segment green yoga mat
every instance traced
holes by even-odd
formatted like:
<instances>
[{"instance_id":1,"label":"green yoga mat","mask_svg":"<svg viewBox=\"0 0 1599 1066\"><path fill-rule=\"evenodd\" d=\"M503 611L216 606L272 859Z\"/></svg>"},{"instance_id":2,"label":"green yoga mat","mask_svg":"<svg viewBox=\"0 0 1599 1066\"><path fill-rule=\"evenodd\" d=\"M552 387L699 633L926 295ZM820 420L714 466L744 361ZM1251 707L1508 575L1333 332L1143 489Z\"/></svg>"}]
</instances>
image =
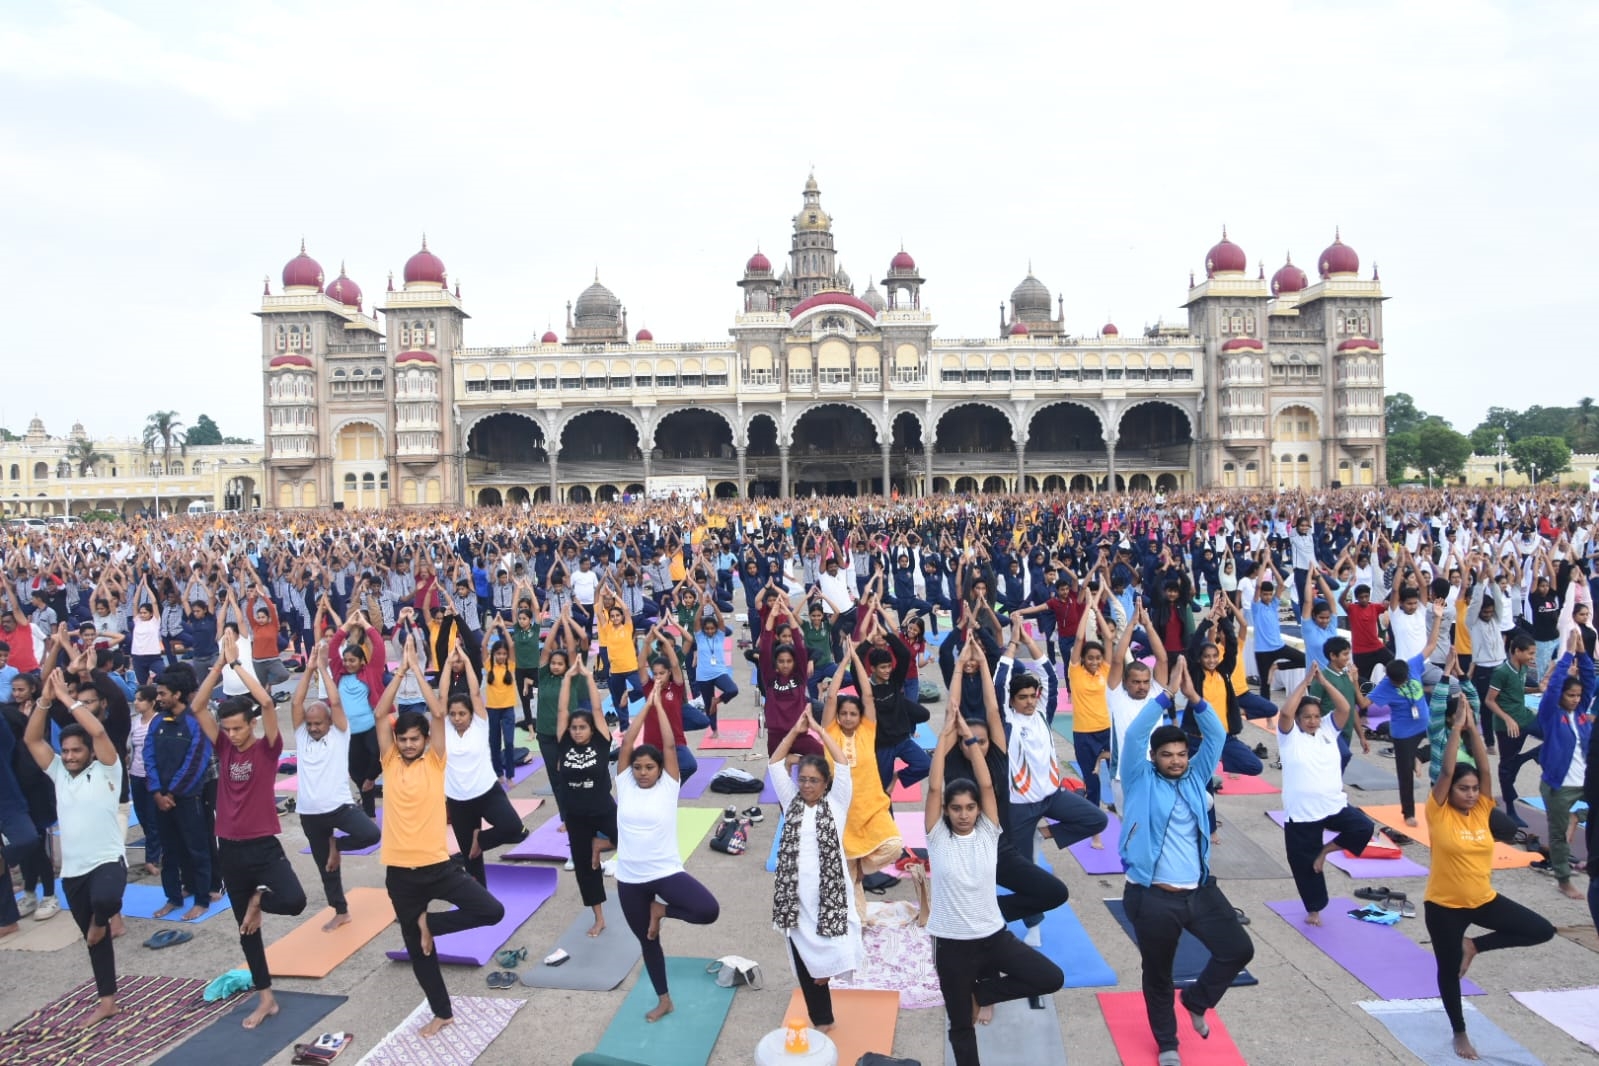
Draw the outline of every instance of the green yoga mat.
<instances>
[{"instance_id":1,"label":"green yoga mat","mask_svg":"<svg viewBox=\"0 0 1599 1066\"><path fill-rule=\"evenodd\" d=\"M669 990L674 1006L673 1013L652 1024L645 1020L645 1014L656 1005L657 998L648 976L641 973L594 1050L597 1055L658 1066L707 1066L733 1001L734 989L718 987L715 976L706 972L710 958L668 957L666 962Z\"/></svg>"},{"instance_id":2,"label":"green yoga mat","mask_svg":"<svg viewBox=\"0 0 1599 1066\"><path fill-rule=\"evenodd\" d=\"M706 838L712 826L721 819L722 813L719 809L680 807L678 811L678 847L680 859L686 863L691 856Z\"/></svg>"}]
</instances>

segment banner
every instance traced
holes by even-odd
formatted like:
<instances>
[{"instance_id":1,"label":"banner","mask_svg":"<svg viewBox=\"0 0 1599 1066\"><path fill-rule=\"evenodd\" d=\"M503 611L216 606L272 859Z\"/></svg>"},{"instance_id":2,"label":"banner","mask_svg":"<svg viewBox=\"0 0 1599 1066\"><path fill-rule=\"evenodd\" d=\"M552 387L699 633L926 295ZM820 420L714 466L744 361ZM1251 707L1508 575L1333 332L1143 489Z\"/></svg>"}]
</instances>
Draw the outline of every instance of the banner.
<instances>
[{"instance_id":1,"label":"banner","mask_svg":"<svg viewBox=\"0 0 1599 1066\"><path fill-rule=\"evenodd\" d=\"M670 476L651 477L646 480L646 494L648 498L657 500L670 498L674 493L680 498L702 497L706 495L706 479L702 476L681 476Z\"/></svg>"}]
</instances>

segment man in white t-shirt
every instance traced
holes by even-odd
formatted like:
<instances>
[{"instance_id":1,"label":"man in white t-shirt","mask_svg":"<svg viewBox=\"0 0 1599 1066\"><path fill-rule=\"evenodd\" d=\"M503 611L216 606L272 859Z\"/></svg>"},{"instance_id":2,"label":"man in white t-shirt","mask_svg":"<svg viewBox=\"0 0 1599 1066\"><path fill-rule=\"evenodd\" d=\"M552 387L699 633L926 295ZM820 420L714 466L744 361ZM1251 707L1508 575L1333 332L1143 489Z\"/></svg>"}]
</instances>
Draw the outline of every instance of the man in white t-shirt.
<instances>
[{"instance_id":1,"label":"man in white t-shirt","mask_svg":"<svg viewBox=\"0 0 1599 1066\"><path fill-rule=\"evenodd\" d=\"M1309 686L1321 677L1320 665L1314 665L1284 704L1278 719L1279 755L1283 770L1284 830L1287 859L1310 925L1321 925L1321 913L1330 902L1323 870L1326 857L1340 849L1359 855L1371 841L1376 827L1362 811L1348 804L1342 781L1342 767L1337 735L1351 710L1341 693L1329 683L1322 687L1337 706L1333 722L1323 728L1323 708L1319 701L1306 695ZM1337 834L1330 842L1322 843L1326 832Z\"/></svg>"},{"instance_id":2,"label":"man in white t-shirt","mask_svg":"<svg viewBox=\"0 0 1599 1066\"><path fill-rule=\"evenodd\" d=\"M1111 747L1100 759L1109 766L1112 778L1111 793L1115 798L1116 810L1121 811L1122 760L1127 729L1158 692L1153 683L1153 674L1149 665L1140 659L1129 660L1129 650L1135 626L1123 627L1110 659L1110 671L1107 681L1107 704L1111 719ZM1167 673L1167 655L1157 628L1140 604L1138 622L1142 625L1156 660L1155 669L1164 677ZM1168 722L1181 725L1173 711L1169 711ZM1135 757L1148 758L1147 753L1139 752ZM1084 772L1096 772L1085 768Z\"/></svg>"}]
</instances>

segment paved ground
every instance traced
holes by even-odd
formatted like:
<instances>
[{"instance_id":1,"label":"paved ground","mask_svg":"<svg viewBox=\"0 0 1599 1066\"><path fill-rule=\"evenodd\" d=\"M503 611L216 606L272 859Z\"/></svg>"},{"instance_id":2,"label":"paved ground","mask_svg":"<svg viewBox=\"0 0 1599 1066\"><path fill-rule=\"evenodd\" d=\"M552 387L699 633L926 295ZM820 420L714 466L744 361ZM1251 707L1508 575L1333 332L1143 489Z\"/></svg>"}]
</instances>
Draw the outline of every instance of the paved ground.
<instances>
[{"instance_id":1,"label":"paved ground","mask_svg":"<svg viewBox=\"0 0 1599 1066\"><path fill-rule=\"evenodd\" d=\"M1411 1063L1418 1061L1354 1004L1373 997L1365 987L1314 948L1264 905L1295 895L1290 879L1228 882L1229 897L1251 916L1259 986L1231 990L1220 1012L1248 1062L1261 1066L1291 1063ZM668 926L663 936L668 953L711 957L734 952L762 961L768 982L765 991L739 990L710 1066L745 1066L759 1037L779 1025L793 984L780 938L770 928L771 877L763 868L777 818L770 816L755 829L748 854L732 858L700 848L687 869L713 889L722 904L721 920L711 928ZM1489 991L1474 1004L1545 1063L1592 1063L1599 1057L1512 1000L1509 991L1599 984L1599 955L1558 936L1546 947L1484 955L1470 974ZM642 971L636 969L616 992L487 991L482 971L447 966L446 976L453 992L525 998L529 1003L480 1061L486 1064L565 1064L594 1045ZM278 987L347 995L350 1000L317 1028L353 1030L359 1039L351 1064L422 999L406 965L388 962L383 953L400 942L393 927L321 981L282 980ZM211 977L241 963L231 918L221 915L193 928L194 942L159 953L136 945L166 923L129 919L129 936L118 943L121 973ZM10 1025L88 978L87 960L79 946L43 954L0 949L0 1027ZM1119 975L1118 990L1141 986L1135 948L1098 900L1121 894L1121 878L1086 876L1069 854L1047 850L1096 946ZM1091 989L1072 989L1057 995L1065 1045L1074 1065L1119 1062ZM1530 870L1495 872L1496 888L1566 927L1588 921L1585 905L1559 897L1551 880ZM521 928L510 943L527 946L534 959L545 953L581 907L573 877L562 873L558 893ZM943 1011L901 1011L894 1051L931 1066L943 1062ZM1220 814L1276 857L1282 855L1282 834L1263 814L1280 796L1221 796ZM316 909L321 890L295 817L284 818L284 842ZM376 855L345 860L346 887L383 884ZM1329 868L1329 888L1346 896L1360 884ZM267 916L268 943L292 929L296 921ZM1420 919L1402 922L1403 933L1426 944L1424 925ZM535 795L545 782L542 772L515 789L515 795ZM726 713L732 716L754 714L748 690ZM1398 802L1396 793L1355 794L1356 802ZM529 819L533 826L554 814L549 801ZM1268 733L1250 727L1249 741L1272 743ZM1523 774L1523 792L1536 791L1531 767ZM284 1048L308 1034L283 1032ZM742 765L759 775L765 762L752 759ZM722 806L714 792L694 804ZM1403 883L1419 899L1422 880ZM1437 993L1434 987L1417 987L1417 998ZM888 898L909 897L909 888L898 888ZM1266 778L1280 784L1280 773L1267 768ZM287 1050L273 1062L288 1063Z\"/></svg>"}]
</instances>

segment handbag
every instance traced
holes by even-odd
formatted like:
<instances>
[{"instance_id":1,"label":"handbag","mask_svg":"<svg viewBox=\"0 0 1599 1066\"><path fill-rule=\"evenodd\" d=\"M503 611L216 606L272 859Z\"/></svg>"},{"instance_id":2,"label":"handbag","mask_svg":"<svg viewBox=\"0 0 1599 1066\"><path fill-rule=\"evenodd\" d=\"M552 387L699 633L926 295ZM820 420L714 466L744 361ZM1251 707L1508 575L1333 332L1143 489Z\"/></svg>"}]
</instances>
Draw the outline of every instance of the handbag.
<instances>
[{"instance_id":1,"label":"handbag","mask_svg":"<svg viewBox=\"0 0 1599 1066\"><path fill-rule=\"evenodd\" d=\"M747 819L740 819L736 821L725 820L719 823L709 842L709 846L712 850L731 855L740 855L746 850L748 839L748 827L749 823Z\"/></svg>"},{"instance_id":2,"label":"handbag","mask_svg":"<svg viewBox=\"0 0 1599 1066\"><path fill-rule=\"evenodd\" d=\"M716 975L716 982L719 987L738 987L742 985L757 991L763 989L763 979L759 964L753 960L737 955L728 955L712 961L707 967L706 973Z\"/></svg>"}]
</instances>

